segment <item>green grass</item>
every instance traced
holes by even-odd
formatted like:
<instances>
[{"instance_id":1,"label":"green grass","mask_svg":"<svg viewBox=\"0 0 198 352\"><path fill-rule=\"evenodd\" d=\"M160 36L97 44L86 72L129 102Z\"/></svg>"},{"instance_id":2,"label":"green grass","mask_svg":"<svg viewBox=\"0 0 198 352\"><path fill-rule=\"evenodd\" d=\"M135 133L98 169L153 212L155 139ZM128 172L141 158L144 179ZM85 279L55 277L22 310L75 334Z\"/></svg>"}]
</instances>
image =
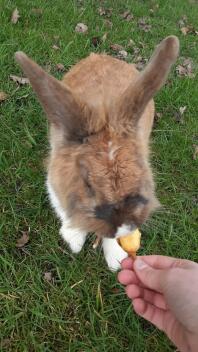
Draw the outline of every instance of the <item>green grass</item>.
<instances>
[{"instance_id":1,"label":"green grass","mask_svg":"<svg viewBox=\"0 0 198 352\"><path fill-rule=\"evenodd\" d=\"M138 1L87 1L79 2L60 0L11 1L0 0L1 24L0 47L0 76L1 90L9 93L9 99L0 105L0 156L1 186L0 191L1 213L0 227L1 235L1 254L0 325L1 351L40 352L56 351L83 352L113 352L117 351L150 352L174 351L175 349L161 332L134 314L121 286L117 283L116 276L108 271L101 251L93 252L91 242L86 244L80 255L74 257L60 239L58 233L59 224L49 205L44 185L45 179L45 170L42 162L48 150L47 133L47 122L30 86L21 86L18 90L16 84L9 79L10 74L22 74L14 60L14 53L18 50L23 50L43 66L51 65L51 73L61 79L61 74L56 72L55 65L60 62L68 69L80 59L86 56L92 51L112 53L109 48L111 42L126 46L131 37L139 48L140 41L146 45L139 53L148 59L156 44L167 35L174 34L180 38L181 46L181 57L192 57L196 73L198 61L198 37L191 34L185 36L179 31L178 22L183 15L187 15L190 24L197 26L198 6L195 1L180 0ZM157 111L162 112L162 117L155 125L152 137L152 163L156 178L158 196L165 208L153 217L143 229L143 245L141 253L155 253L180 257L194 260L198 259L197 244L196 213L197 197L197 161L193 159L193 144L198 143L197 100L198 79L181 78L176 75L174 67L170 76L171 84L163 88L156 98ZM101 3L107 8L113 7L111 19L113 26L110 30L104 23L105 17L99 15L97 10ZM28 227L30 231L30 240L23 250L16 248L16 240ZM146 33L138 28L137 19L144 16L150 16L151 32ZM92 47L90 39L94 36L101 36L108 31L107 40L98 48ZM183 124L175 122L173 116L180 106L187 106ZM83 35L73 32L77 22L87 23L89 30L88 34ZM134 20L130 22L123 21L119 15L127 9L131 10L134 15ZM10 23L10 15L17 6L21 16L17 25ZM53 275L53 283L45 282L43 276L46 271L51 271ZM43 15L33 14L31 8L43 8ZM58 34L60 50L51 49ZM157 3L160 7L150 14L149 10Z\"/></svg>"}]
</instances>

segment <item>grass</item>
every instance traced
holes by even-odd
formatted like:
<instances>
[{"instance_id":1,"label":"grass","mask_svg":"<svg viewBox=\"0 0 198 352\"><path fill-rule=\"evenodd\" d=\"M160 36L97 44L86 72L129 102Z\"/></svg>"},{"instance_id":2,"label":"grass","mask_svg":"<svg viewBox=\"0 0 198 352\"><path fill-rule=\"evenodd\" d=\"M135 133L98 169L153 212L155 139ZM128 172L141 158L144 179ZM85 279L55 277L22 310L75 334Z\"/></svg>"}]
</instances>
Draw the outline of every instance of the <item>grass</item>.
<instances>
[{"instance_id":1,"label":"grass","mask_svg":"<svg viewBox=\"0 0 198 352\"><path fill-rule=\"evenodd\" d=\"M21 71L14 61L14 51L23 50L43 66L50 65L52 74L61 79L61 74L56 72L55 65L60 62L68 69L80 59L87 56L91 51L105 51L112 54L109 48L111 42L126 46L131 37L140 48L140 41L146 45L140 50L140 55L149 58L155 45L168 34L176 34L181 40L181 57L192 57L196 72L198 52L198 37L191 34L185 36L179 31L178 22L183 15L187 15L190 24L197 26L198 6L194 0L124 1L85 1L43 0L27 1L23 0L11 1L1 0L0 73L1 90L9 93L9 98L1 104L0 117L0 153L1 187L0 191L1 213L0 229L1 233L1 256L0 323L1 351L40 352L57 351L82 352L104 352L127 351L139 352L176 351L164 334L134 314L121 286L116 282L116 276L107 270L101 250L94 252L88 242L80 254L74 257L60 239L58 235L59 224L49 205L44 185L45 175L43 160L48 148L47 137L47 122L30 86L18 86L8 78L10 74L20 75ZM193 159L193 144L198 143L197 112L197 79L183 78L177 76L174 68L170 76L171 84L166 86L158 95L156 99L157 111L162 112L162 118L156 122L152 137L152 163L156 178L158 196L164 207L142 230L144 235L142 253L156 253L197 260L198 256L197 247L196 211L197 199L197 161ZM104 24L105 16L99 16L97 9L101 4L106 8L114 8L109 19L113 24L112 30ZM16 239L21 236L21 232L30 229L30 242L22 249L16 248ZM138 28L137 19L144 16L149 16L152 27L150 32L146 33ZM98 48L93 47L90 40L94 36L101 36L108 32L107 40ZM182 106L187 106L183 124L175 122L173 115ZM77 22L87 23L89 30L88 34L83 35L73 32ZM130 22L122 20L119 15L128 9L134 14L134 20ZM17 6L21 17L16 25L10 22L11 13ZM44 273L49 271L53 274L53 280L50 284L44 280ZM42 15L33 13L31 8L43 8ZM61 50L52 49L57 40ZM149 8L154 8L153 14L149 12Z\"/></svg>"}]
</instances>

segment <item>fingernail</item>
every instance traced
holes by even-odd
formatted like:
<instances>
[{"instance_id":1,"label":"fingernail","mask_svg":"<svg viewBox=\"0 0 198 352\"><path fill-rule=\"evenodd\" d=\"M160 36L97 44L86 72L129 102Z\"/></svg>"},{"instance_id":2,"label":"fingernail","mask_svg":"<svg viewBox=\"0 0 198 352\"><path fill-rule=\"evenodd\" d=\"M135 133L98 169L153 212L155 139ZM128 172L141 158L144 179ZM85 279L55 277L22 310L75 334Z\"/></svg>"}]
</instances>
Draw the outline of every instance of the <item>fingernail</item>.
<instances>
[{"instance_id":1,"label":"fingernail","mask_svg":"<svg viewBox=\"0 0 198 352\"><path fill-rule=\"evenodd\" d=\"M139 258L136 259L134 264L137 270L142 270L148 267L148 266L144 261Z\"/></svg>"}]
</instances>

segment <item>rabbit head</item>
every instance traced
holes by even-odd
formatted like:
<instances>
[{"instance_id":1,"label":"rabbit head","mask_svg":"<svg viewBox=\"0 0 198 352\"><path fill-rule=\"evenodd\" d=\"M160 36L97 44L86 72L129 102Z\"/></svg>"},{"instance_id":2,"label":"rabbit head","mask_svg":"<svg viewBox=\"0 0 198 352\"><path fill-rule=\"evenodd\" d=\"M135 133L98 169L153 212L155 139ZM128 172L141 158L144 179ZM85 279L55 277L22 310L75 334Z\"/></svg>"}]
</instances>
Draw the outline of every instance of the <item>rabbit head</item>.
<instances>
[{"instance_id":1,"label":"rabbit head","mask_svg":"<svg viewBox=\"0 0 198 352\"><path fill-rule=\"evenodd\" d=\"M69 73L65 75L64 80L60 82L48 74L34 62L21 52L16 53L16 58L30 81L49 119L51 128L50 137L51 149L48 168L48 179L58 198L62 208L70 219L73 226L88 232L94 232L99 236L113 237L125 234L144 223L151 213L159 204L155 196L153 179L148 160L148 140L152 125L154 113L153 97L163 84L178 54L179 45L177 37L171 36L161 42L145 69L140 73L131 65L105 55L91 55L73 67Z\"/></svg>"}]
</instances>

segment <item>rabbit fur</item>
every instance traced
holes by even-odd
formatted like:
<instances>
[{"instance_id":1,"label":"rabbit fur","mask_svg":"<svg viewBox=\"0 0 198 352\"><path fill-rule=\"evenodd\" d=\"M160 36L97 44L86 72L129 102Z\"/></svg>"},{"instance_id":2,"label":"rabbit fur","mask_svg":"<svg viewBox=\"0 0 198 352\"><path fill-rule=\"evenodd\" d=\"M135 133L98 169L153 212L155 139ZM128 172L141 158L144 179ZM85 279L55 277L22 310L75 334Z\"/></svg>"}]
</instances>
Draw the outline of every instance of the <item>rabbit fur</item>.
<instances>
[{"instance_id":1,"label":"rabbit fur","mask_svg":"<svg viewBox=\"0 0 198 352\"><path fill-rule=\"evenodd\" d=\"M47 187L51 203L61 222L60 234L68 244L74 253L78 253L82 248L88 233L94 233L101 239L105 257L110 270L116 270L120 267L120 263L127 255L117 242L116 238L127 234L144 223L159 204L156 198L153 177L149 162L149 138L152 128L154 116L154 103L152 98L164 83L170 70L178 55L179 45L177 37L169 36L158 45L146 68L139 73L133 65L104 54L96 54L92 53L73 67L63 78L61 82L51 76L22 52L17 52L15 56L29 80L48 118L50 125L50 149L47 176Z\"/></svg>"}]
</instances>

